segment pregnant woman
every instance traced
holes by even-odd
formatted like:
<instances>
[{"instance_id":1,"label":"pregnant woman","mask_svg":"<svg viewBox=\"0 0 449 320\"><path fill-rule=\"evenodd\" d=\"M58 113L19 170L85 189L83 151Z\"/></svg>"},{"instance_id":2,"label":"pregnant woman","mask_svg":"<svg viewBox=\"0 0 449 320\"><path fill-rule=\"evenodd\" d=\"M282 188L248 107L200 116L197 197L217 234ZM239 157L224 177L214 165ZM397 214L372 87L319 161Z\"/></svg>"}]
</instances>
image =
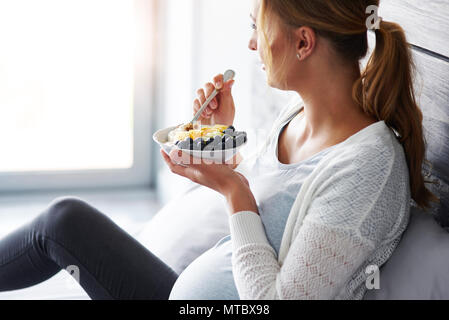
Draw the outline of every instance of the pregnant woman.
<instances>
[{"instance_id":1,"label":"pregnant woman","mask_svg":"<svg viewBox=\"0 0 449 320\"><path fill-rule=\"evenodd\" d=\"M297 92L303 101L289 105L281 112L265 142L254 155L234 164L193 164L188 156L178 151L162 155L173 172L221 193L228 203L230 234L200 256L179 275L105 216L84 201L74 198L57 199L37 218L0 241L0 291L19 289L42 282L68 266L75 265L80 269L80 284L92 299L361 299L366 291L367 268L380 267L392 254L408 224L411 198L422 208L437 199L425 186L421 171L425 150L422 128L422 115L416 103L413 90L411 54L402 29L396 24L371 18L366 13L367 6L380 4L374 0L256 0L251 16L254 32L249 44L250 49L258 52L266 70L269 85L279 89ZM202 123L232 125L235 109L231 91L232 81L223 84L222 76L218 76L204 89L200 89L193 108L195 112L214 88L223 89L202 115ZM375 30L376 48L365 70L360 70L359 62L367 53L367 27Z\"/></svg>"}]
</instances>

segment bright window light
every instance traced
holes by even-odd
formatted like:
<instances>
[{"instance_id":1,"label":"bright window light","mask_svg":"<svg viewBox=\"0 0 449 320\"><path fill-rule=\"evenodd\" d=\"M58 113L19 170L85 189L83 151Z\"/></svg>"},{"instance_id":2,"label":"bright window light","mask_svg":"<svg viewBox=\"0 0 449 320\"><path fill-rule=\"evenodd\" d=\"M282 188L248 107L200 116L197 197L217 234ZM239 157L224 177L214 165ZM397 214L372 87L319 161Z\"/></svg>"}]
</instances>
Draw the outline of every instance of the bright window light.
<instances>
[{"instance_id":1,"label":"bright window light","mask_svg":"<svg viewBox=\"0 0 449 320\"><path fill-rule=\"evenodd\" d=\"M133 104L135 45L135 21L134 0L0 0L0 172L112 169L130 168L133 164Z\"/></svg>"}]
</instances>

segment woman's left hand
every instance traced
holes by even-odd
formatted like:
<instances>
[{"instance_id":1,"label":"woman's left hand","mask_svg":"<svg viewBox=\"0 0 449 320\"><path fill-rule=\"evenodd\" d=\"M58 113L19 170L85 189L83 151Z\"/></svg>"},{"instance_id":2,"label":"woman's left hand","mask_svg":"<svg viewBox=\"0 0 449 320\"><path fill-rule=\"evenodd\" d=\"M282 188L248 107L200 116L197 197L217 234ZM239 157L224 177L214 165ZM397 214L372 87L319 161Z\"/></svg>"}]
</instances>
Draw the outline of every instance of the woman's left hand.
<instances>
[{"instance_id":1,"label":"woman's left hand","mask_svg":"<svg viewBox=\"0 0 449 320\"><path fill-rule=\"evenodd\" d=\"M168 156L161 148L161 153L170 170L174 173L189 179L194 182L212 189L222 194L227 200L232 213L243 211L250 211L258 213L257 206L253 195L250 189L247 179L239 173L233 170L231 164L217 164L205 159L194 158L178 149L174 149Z\"/></svg>"}]
</instances>

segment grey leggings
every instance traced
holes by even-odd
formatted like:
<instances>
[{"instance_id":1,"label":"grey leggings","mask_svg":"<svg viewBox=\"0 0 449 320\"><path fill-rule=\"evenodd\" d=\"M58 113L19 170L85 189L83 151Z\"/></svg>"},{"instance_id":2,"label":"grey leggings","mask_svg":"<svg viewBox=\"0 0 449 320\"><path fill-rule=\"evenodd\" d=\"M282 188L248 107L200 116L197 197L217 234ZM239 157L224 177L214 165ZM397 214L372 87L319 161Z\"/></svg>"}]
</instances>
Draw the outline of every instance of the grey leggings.
<instances>
[{"instance_id":1,"label":"grey leggings","mask_svg":"<svg viewBox=\"0 0 449 320\"><path fill-rule=\"evenodd\" d=\"M79 271L80 284L92 299L151 299L158 300L167 299L178 275L169 267L106 216L82 200L70 197L55 199L40 216L0 240L0 291L6 291L25 288L45 281L63 269L75 270Z\"/></svg>"}]
</instances>

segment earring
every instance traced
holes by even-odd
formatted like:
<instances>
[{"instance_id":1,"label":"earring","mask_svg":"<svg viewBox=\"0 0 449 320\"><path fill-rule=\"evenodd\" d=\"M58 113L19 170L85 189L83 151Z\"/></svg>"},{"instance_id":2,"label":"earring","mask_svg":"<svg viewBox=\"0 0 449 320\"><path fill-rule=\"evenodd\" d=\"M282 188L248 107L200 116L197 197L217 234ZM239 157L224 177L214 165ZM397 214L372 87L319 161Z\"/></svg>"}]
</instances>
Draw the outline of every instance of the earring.
<instances>
[{"instance_id":1,"label":"earring","mask_svg":"<svg viewBox=\"0 0 449 320\"><path fill-rule=\"evenodd\" d=\"M296 55L299 61L301 61L301 56L298 52L297 55Z\"/></svg>"}]
</instances>

